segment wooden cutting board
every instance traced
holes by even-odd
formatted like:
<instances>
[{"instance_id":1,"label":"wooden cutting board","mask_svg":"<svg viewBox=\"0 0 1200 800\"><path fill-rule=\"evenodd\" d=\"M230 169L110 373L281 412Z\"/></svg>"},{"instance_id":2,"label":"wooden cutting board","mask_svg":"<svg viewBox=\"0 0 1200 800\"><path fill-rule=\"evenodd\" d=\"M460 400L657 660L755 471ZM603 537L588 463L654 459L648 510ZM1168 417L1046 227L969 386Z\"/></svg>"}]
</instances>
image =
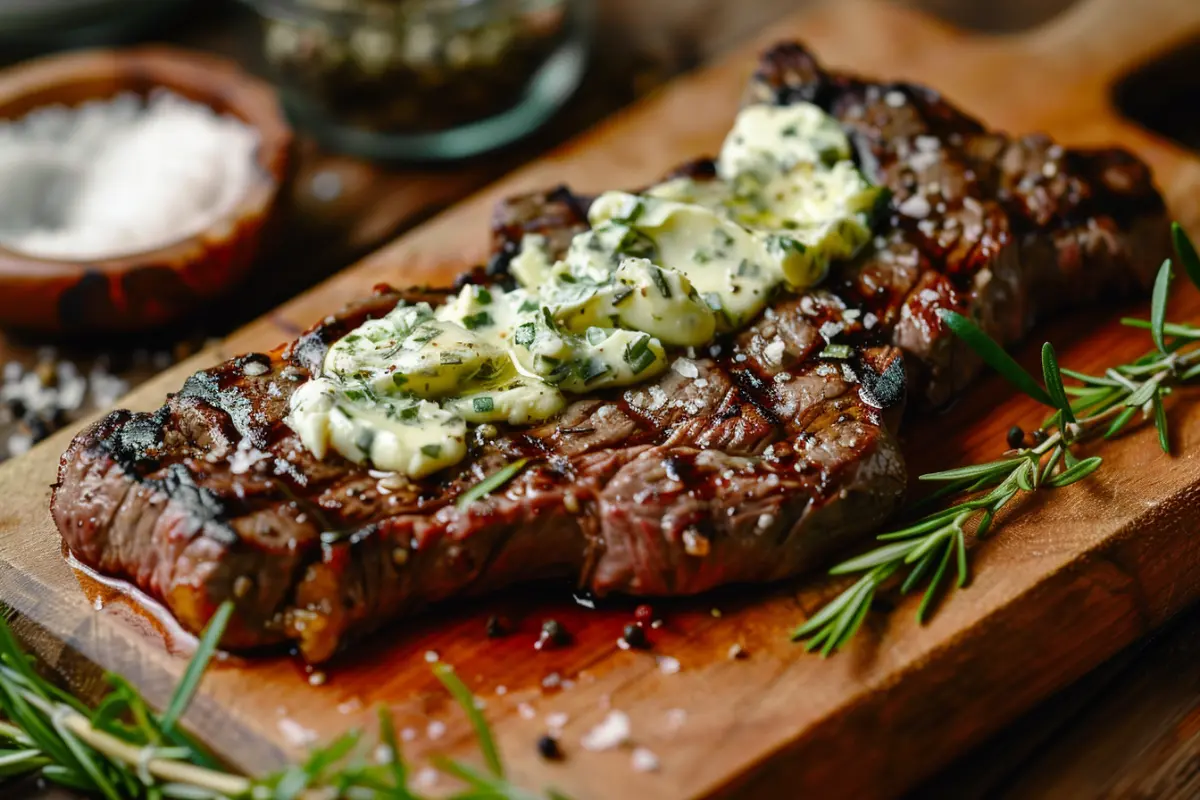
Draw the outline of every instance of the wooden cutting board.
<instances>
[{"instance_id":1,"label":"wooden cutting board","mask_svg":"<svg viewBox=\"0 0 1200 800\"><path fill-rule=\"evenodd\" d=\"M1170 407L1176 457L1161 455L1149 430L1103 446L1106 467L1085 483L1025 503L976 554L974 584L949 598L928 626L915 625L913 602L871 616L860 638L843 654L823 662L788 641L789 630L840 587L819 579L659 605L667 621L650 652L621 652L615 644L632 606L586 612L560 590L538 589L446 608L392 626L314 679L289 658L227 659L210 673L187 722L233 765L258 772L370 718L379 702L393 707L399 729L411 728L410 757L437 751L477 758L467 726L428 672L427 653L452 664L484 701L514 780L532 789L551 784L575 798L770 796L875 797L898 793L1038 700L1078 677L1200 596L1200 417L1196 393L1180 393ZM928 83L994 126L1016 132L1044 129L1071 145L1123 143L1149 160L1176 216L1200 235L1200 160L1115 115L1108 100L1112 84L1133 67L1200 33L1200 4L1192 0L1088 0L1048 26L1017 38L969 37L911 11L872 2L840 2L780 25L719 63L683 79L487 190L135 392L126 404L151 409L191 371L238 352L271 347L380 281L440 284L484 256L490 207L501 195L567 181L582 191L643 184L683 159L714 151L729 125L756 53L777 38L802 38L830 66ZM184 664L188 638L131 608L125 596L75 576L64 561L46 507L58 457L70 436L63 432L22 458L0 466L0 596L20 614L29 644L78 684L86 684L97 665L125 673L156 702L166 698ZM948 414L915 422L904 434L913 473L996 457L1009 425L1036 423L1040 411L988 377ZM1144 351L1148 338L1119 328L1113 309L1067 318L1036 333L1058 343L1063 362L1090 371ZM578 741L611 707L629 713L634 740L661 758L657 773L634 772L629 751L584 753ZM541 619L554 616L576 637L570 648L538 653L531 648ZM539 760L533 745L558 713L567 760L555 765ZM496 612L510 615L518 630L502 640L484 637L485 618ZM1174 317L1200 319L1200 294L1181 291ZM748 659L728 659L733 644L744 646Z\"/></svg>"}]
</instances>

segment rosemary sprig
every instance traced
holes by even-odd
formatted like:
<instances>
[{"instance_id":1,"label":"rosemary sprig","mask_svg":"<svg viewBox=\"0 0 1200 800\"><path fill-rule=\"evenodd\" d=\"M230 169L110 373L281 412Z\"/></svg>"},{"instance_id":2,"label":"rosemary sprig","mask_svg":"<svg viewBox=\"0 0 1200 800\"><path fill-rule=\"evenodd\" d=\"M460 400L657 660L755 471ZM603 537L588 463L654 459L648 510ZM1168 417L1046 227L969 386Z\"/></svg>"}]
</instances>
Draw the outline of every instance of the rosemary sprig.
<instances>
[{"instance_id":1,"label":"rosemary sprig","mask_svg":"<svg viewBox=\"0 0 1200 800\"><path fill-rule=\"evenodd\" d=\"M1149 330L1155 349L1130 363L1107 369L1103 375L1090 375L1060 367L1051 343L1043 345L1041 383L1017 364L1003 348L968 319L954 312L942 311L942 321L988 364L1021 391L1053 410L1030 438L1017 427L1010 434L1010 451L996 461L923 475L919 479L943 485L916 508L924 508L929 501L954 500L938 510L919 516L906 526L876 536L880 546L831 568L832 575L861 575L856 581L794 631L794 640L805 640L806 648L828 655L844 645L857 632L880 588L897 578L902 595L925 586L916 617L925 622L945 587L953 560L953 586L963 588L970 581L968 537L985 539L1000 511L1022 493L1065 487L1087 477L1101 466L1101 457L1079 458L1076 447L1089 439L1114 437L1127 428L1139 414L1154 421L1162 451L1171 453L1165 399L1173 388L1200 379L1200 327L1166 322L1166 307L1173 273L1170 259L1161 266L1153 287L1149 320L1121 319L1125 326ZM1187 276L1200 289L1200 256L1178 223L1172 229L1177 258ZM1064 386L1063 376L1078 382L1078 386Z\"/></svg>"},{"instance_id":2,"label":"rosemary sprig","mask_svg":"<svg viewBox=\"0 0 1200 800\"><path fill-rule=\"evenodd\" d=\"M361 731L351 731L324 747L313 751L305 762L257 780L223 771L201 747L177 728L177 723L190 702L214 654L232 612L232 603L225 603L215 613L163 715L157 717L133 687L118 676L108 676L113 690L92 711L36 674L5 621L0 616L0 712L9 722L0 721L0 781L36 772L49 781L112 800L424 800L409 787L409 771L401 753L390 714L380 708L378 745L370 748ZM435 674L469 717L486 760L487 772L460 761L435 757L433 763L443 773L466 782L468 788L452 797L458 800L538 800L506 781L496 745L471 692L448 665L437 665ZM548 791L543 798L564 800L563 795Z\"/></svg>"}]
</instances>

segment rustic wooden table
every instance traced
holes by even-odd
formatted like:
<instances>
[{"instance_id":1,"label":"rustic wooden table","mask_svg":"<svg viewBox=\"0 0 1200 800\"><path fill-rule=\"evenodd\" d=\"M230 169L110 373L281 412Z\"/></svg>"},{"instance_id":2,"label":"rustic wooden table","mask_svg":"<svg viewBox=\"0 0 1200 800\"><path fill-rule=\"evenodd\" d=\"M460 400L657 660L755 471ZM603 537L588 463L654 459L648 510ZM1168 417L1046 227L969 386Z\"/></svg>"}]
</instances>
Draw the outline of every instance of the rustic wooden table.
<instances>
[{"instance_id":1,"label":"rustic wooden table","mask_svg":"<svg viewBox=\"0 0 1200 800\"><path fill-rule=\"evenodd\" d=\"M250 286L220 310L150 336L90 343L56 342L0 335L0 363L15 361L32 370L40 363L66 362L82 374L101 362L114 376L77 410L59 417L56 424L69 424L121 387L137 384L210 337L220 335L333 272L461 197L692 66L714 56L783 13L805 4L794 0L661 0L653 4L623 0L601 1L597 57L579 94L551 124L523 144L465 164L435 170L381 169L352 159L328 155L302 140L297 177L287 197L287 235L271 249ZM1196 609L1033 711L915 791L912 797L1200 797L1200 673L1194 667L1200 652L1200 609ZM203 4L163 34L167 39L233 56L253 70L259 70L257 24L249 13L230 3ZM1126 105L1143 120L1194 146L1200 139L1200 87L1195 53L1188 53L1145 78L1171 85L1174 103L1145 104L1134 83ZM1041 22L1069 4L1071 0L922 0L912 3L963 25L996 31L1016 29ZM0 409L0 459L10 442L18 450L39 431ZM22 798L64 798L70 795L29 781L3 796ZM313 179L326 174L336 175L343 190L334 199L319 199L312 191Z\"/></svg>"}]
</instances>

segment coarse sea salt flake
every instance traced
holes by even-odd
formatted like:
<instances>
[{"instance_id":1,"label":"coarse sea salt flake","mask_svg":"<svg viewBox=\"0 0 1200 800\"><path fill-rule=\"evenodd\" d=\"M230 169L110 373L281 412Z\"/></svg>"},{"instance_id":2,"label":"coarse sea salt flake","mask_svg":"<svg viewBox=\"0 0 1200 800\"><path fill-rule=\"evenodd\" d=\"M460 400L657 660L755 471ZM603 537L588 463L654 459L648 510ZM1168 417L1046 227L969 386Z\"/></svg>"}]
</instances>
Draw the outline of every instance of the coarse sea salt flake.
<instances>
[{"instance_id":1,"label":"coarse sea salt flake","mask_svg":"<svg viewBox=\"0 0 1200 800\"><path fill-rule=\"evenodd\" d=\"M596 752L611 750L628 742L631 731L629 716L620 710L611 710L603 721L590 730L581 740L581 745L585 750Z\"/></svg>"},{"instance_id":2,"label":"coarse sea salt flake","mask_svg":"<svg viewBox=\"0 0 1200 800\"><path fill-rule=\"evenodd\" d=\"M770 363L776 365L781 364L785 350L785 343L777 337L764 347L763 354L765 359Z\"/></svg>"},{"instance_id":3,"label":"coarse sea salt flake","mask_svg":"<svg viewBox=\"0 0 1200 800\"><path fill-rule=\"evenodd\" d=\"M914 194L898 205L897 210L906 216L917 219L922 219L928 216L932 210L930 202L923 196L919 194Z\"/></svg>"},{"instance_id":4,"label":"coarse sea salt flake","mask_svg":"<svg viewBox=\"0 0 1200 800\"><path fill-rule=\"evenodd\" d=\"M257 464L269 458L269 454L254 448L248 439L241 439L234 453L229 457L230 473L237 475L245 474Z\"/></svg>"},{"instance_id":5,"label":"coarse sea salt flake","mask_svg":"<svg viewBox=\"0 0 1200 800\"><path fill-rule=\"evenodd\" d=\"M288 743L298 747L308 746L318 740L318 734L314 731L289 718L285 717L277 722L278 729Z\"/></svg>"},{"instance_id":6,"label":"coarse sea salt flake","mask_svg":"<svg viewBox=\"0 0 1200 800\"><path fill-rule=\"evenodd\" d=\"M668 395L657 385L651 385L648 390L651 398L651 403L645 407L652 411L662 408L668 401Z\"/></svg>"},{"instance_id":7,"label":"coarse sea salt flake","mask_svg":"<svg viewBox=\"0 0 1200 800\"><path fill-rule=\"evenodd\" d=\"M660 764L658 757L651 751L644 747L638 747L633 750L631 757L631 761L632 767L635 772L649 772L658 771Z\"/></svg>"},{"instance_id":8,"label":"coarse sea salt flake","mask_svg":"<svg viewBox=\"0 0 1200 800\"><path fill-rule=\"evenodd\" d=\"M831 321L827 321L821 325L819 332L822 337L828 342L837 336L845 328L841 323Z\"/></svg>"},{"instance_id":9,"label":"coarse sea salt flake","mask_svg":"<svg viewBox=\"0 0 1200 800\"><path fill-rule=\"evenodd\" d=\"M9 456L17 456L23 454L32 448L33 442L32 436L27 433L19 431L10 435L7 441L7 448Z\"/></svg>"},{"instance_id":10,"label":"coarse sea salt flake","mask_svg":"<svg viewBox=\"0 0 1200 800\"><path fill-rule=\"evenodd\" d=\"M698 377L699 373L697 366L693 361L682 357L676 359L672 365L673 371L686 378L690 378L694 379Z\"/></svg>"}]
</instances>

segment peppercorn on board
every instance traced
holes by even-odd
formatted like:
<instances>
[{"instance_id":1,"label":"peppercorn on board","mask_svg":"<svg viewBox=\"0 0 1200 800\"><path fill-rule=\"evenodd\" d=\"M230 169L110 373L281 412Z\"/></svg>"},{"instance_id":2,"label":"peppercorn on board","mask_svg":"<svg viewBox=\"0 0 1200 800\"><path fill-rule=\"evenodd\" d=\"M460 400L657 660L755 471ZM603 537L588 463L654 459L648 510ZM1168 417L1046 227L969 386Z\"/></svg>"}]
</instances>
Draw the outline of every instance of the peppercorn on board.
<instances>
[{"instance_id":1,"label":"peppercorn on board","mask_svg":"<svg viewBox=\"0 0 1200 800\"><path fill-rule=\"evenodd\" d=\"M228 659L211 673L187 720L206 742L241 768L257 770L370 719L379 702L392 706L410 754L473 753L469 728L438 689L428 662L449 662L485 702L513 780L532 789L551 784L573 797L752 795L821 791L823 796L878 796L900 791L1046 694L1074 679L1200 595L1200 551L1187 520L1200 494L1200 416L1187 413L1190 396L1172 406L1176 457L1163 457L1149 428L1102 447L1107 467L1095 477L1011 518L978 552L973 586L950 597L927 627L913 623L915 600L870 618L863 636L838 657L823 662L787 640L791 629L841 587L821 579L655 605L667 625L651 631L651 650L616 646L634 605L587 613L556 593L535 590L438 610L391 627L319 672L308 673L289 658ZM842 3L774 28L718 65L698 72L519 172L138 391L126 405L152 409L193 370L226 357L273 346L386 279L398 284L443 283L482 257L491 205L504 196L565 181L582 190L641 185L685 158L713 151L733 116L742 86L758 52L776 40L801 37L826 64L874 76L924 81L998 129L1045 130L1068 145L1120 143L1150 162L1175 218L1200 234L1200 161L1111 115L1107 88L1134 65L1184 38L1200 24L1190 2L1145 3L1136 20L1123 19L1117 0L1092 0L1046 28L1014 39L974 40L911 12L871 3ZM9 499L0 513L0 596L26 618L30 642L45 659L86 678L85 661L124 673L153 700L164 700L185 663L186 640L167 621L132 612L125 596L92 579L77 580L63 560L45 502L68 433L0 468ZM912 474L994 458L1011 424L1034 425L1042 413L992 378L982 379L948 415L915 423L904 442ZM1036 329L1033 340L1053 339L1064 364L1089 372L1142 352L1148 343L1118 328L1116 308ZM631 742L657 755L658 771L636 770L629 747L586 753L580 743L613 709L629 714ZM534 650L542 621L553 618L572 636L567 646ZM560 728L565 760L547 763L534 748L540 733ZM1200 318L1200 296L1180 291L1171 318ZM507 636L488 638L488 618L506 617Z\"/></svg>"}]
</instances>

